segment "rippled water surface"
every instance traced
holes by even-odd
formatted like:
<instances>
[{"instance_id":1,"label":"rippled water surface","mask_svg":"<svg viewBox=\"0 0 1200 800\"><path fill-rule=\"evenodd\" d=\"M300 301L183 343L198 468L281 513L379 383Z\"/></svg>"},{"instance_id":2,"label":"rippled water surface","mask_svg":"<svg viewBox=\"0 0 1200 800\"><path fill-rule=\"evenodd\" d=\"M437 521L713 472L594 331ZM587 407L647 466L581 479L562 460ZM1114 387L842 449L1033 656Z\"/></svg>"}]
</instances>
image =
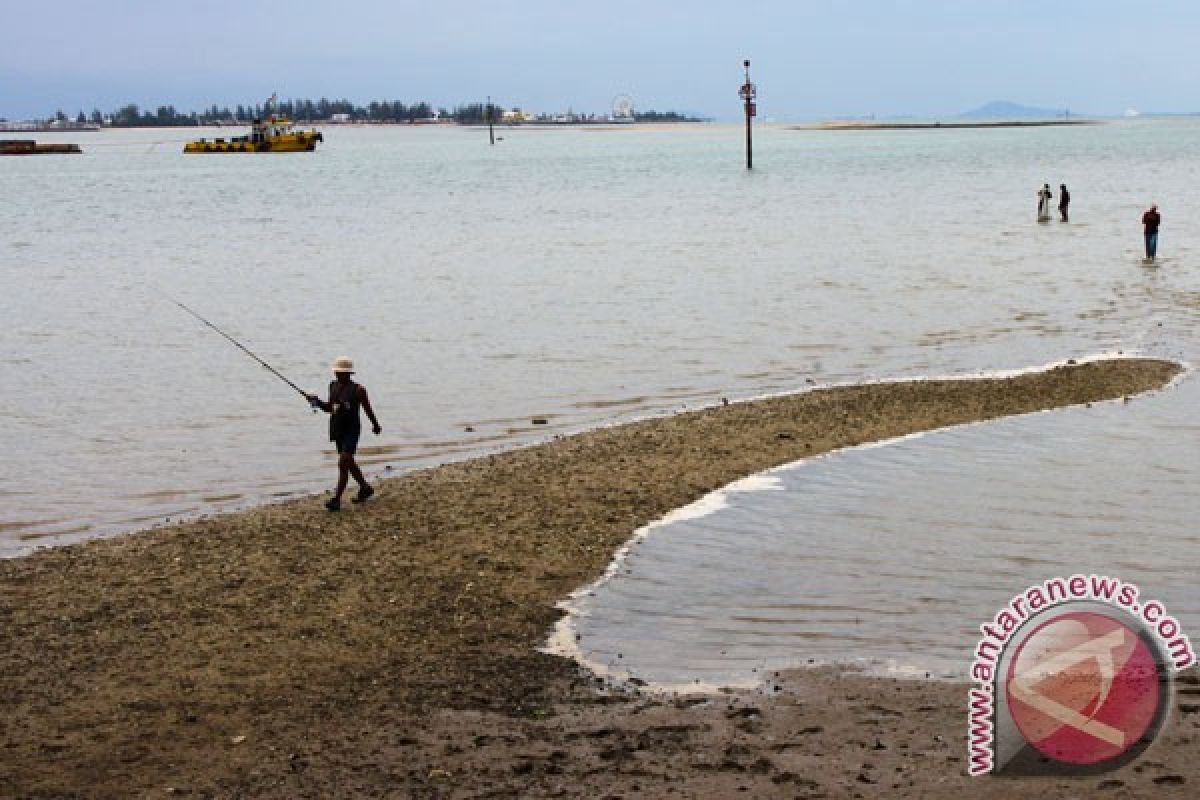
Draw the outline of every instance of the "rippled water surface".
<instances>
[{"instance_id":1,"label":"rippled water surface","mask_svg":"<svg viewBox=\"0 0 1200 800\"><path fill-rule=\"evenodd\" d=\"M512 130L492 149L481 132L458 129L331 129L317 153L280 156L183 156L184 130L77 133L83 156L0 159L0 192L9 201L0 220L0 372L7 400L0 410L0 555L326 487L334 475L323 424L292 391L164 299L163 291L195 307L303 386L321 389L334 355L354 356L386 429L362 451L373 472L426 464L616 419L805 385L1024 366L1078 354L1121 349L1192 358L1200 282L1195 276L1200 125L1185 121L1039 129L877 132L757 131L755 172L741 170L740 129L713 125L664 130ZM755 660L738 643L841 658L864 631L875 642L885 622L917 626L904 651L863 650L869 656L906 658L924 650L915 608L935 613L958 580L981 588L981 609L1020 587L1017 573L968 570L931 555L978 538L999 553L1040 559L1027 573L1052 569L1054 547L993 535L997 525L1033 530L1012 514L1084 513L1086 490L1107 501L1106 534L1080 529L1105 554L1171 530L1193 509L1189 495L1161 495L1191 476L1188 383L1157 399L1059 417L1041 416L823 460L782 478L788 491L759 493L677 535L654 537L587 620L583 642L607 654L606 618L669 641L735 645L736 660L722 661L719 647L686 651L685 668L730 673ZM742 608L728 598L758 595L683 565L728 559L734 552L748 564L792 565L800 578L771 582L772 609ZM1034 224L1037 187L1064 181L1073 189L1072 224ZM1156 199L1165 218L1157 268L1140 264L1139 212ZM893 604L837 599L853 575L900 592ZM655 605L684 597L682 583L710 628L684 628ZM1006 487L977 514L951 504L980 482ZM1160 533L1129 524L1128 513L1157 508ZM1121 470L1105 461L1111 442L1138 460ZM1119 488L1160 492L1145 503L1114 499ZM1148 585L1186 606L1170 580L1147 576ZM895 577L869 560L907 554ZM636 602L647 582L671 584L664 596ZM1045 459L1075 455L1079 469L1059 469ZM1150 457L1179 482L1151 479ZM720 623L714 607L739 619Z\"/></svg>"},{"instance_id":2,"label":"rippled water surface","mask_svg":"<svg viewBox=\"0 0 1200 800\"><path fill-rule=\"evenodd\" d=\"M1200 623L1200 593L1195 580L1195 554L1200 543L1194 487L1200 474L1195 409L1200 401L1200 382L1191 379L1165 392L1133 400L954 428L873 447L855 448L768 473L749 490L726 492L724 508L657 527L631 548L615 578L573 600L582 655L601 668L667 685L749 683L771 668L845 661L907 674L964 677L982 625L1024 588L1056 576L1097 573L1139 584L1147 598L1156 597L1184 622Z\"/></svg>"}]
</instances>

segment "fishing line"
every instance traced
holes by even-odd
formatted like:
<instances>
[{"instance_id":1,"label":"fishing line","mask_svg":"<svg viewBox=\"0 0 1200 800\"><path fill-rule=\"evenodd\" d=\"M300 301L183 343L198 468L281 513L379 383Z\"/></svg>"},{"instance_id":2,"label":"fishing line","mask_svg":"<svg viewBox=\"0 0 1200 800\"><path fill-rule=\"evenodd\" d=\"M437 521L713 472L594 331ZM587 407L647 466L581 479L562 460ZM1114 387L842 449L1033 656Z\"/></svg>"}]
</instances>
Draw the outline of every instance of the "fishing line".
<instances>
[{"instance_id":1,"label":"fishing line","mask_svg":"<svg viewBox=\"0 0 1200 800\"><path fill-rule=\"evenodd\" d=\"M272 366L223 330L191 308L167 294L161 290L155 289L159 294L192 316L227 340L302 396L308 401L309 394L303 390ZM315 405L312 410L316 411Z\"/></svg>"}]
</instances>

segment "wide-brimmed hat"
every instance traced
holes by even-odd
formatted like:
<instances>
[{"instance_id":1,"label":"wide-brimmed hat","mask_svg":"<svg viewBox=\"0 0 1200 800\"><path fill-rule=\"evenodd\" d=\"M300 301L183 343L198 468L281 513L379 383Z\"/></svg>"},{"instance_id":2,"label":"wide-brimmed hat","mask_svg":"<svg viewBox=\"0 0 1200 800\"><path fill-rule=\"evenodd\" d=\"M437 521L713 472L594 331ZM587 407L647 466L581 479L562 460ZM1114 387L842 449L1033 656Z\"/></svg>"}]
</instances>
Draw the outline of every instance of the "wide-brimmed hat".
<instances>
[{"instance_id":1,"label":"wide-brimmed hat","mask_svg":"<svg viewBox=\"0 0 1200 800\"><path fill-rule=\"evenodd\" d=\"M334 373L351 373L355 372L353 360L345 356L339 356L330 367Z\"/></svg>"}]
</instances>

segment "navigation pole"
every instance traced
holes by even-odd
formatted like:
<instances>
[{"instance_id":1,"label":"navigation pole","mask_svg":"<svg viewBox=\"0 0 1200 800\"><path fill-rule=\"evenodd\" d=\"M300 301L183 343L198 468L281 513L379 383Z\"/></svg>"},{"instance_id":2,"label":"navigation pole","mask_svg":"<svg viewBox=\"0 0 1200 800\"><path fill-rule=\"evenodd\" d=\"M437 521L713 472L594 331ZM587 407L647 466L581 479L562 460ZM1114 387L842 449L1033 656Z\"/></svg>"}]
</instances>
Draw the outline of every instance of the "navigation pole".
<instances>
[{"instance_id":1,"label":"navigation pole","mask_svg":"<svg viewBox=\"0 0 1200 800\"><path fill-rule=\"evenodd\" d=\"M494 146L495 142L494 129L494 115L493 106L489 94L485 109L485 115L488 123L489 137L489 143Z\"/></svg>"},{"instance_id":2,"label":"navigation pole","mask_svg":"<svg viewBox=\"0 0 1200 800\"><path fill-rule=\"evenodd\" d=\"M753 166L752 149L752 119L756 114L756 87L750 80L749 72L750 62L747 58L743 63L745 70L745 81L739 90L739 96L744 100L746 144L746 169L751 170Z\"/></svg>"}]
</instances>

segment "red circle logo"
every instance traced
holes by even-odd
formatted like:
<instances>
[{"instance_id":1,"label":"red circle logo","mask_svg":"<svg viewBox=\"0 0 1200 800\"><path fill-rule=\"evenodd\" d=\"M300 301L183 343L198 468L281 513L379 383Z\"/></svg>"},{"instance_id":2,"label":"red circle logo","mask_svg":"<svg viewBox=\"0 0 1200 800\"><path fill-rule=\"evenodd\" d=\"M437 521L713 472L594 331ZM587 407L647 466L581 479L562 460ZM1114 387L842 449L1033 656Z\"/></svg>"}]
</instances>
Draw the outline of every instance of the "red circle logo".
<instances>
[{"instance_id":1,"label":"red circle logo","mask_svg":"<svg viewBox=\"0 0 1200 800\"><path fill-rule=\"evenodd\" d=\"M1025 740L1044 755L1057 761L1089 766L1115 758L1148 741L1158 730L1152 730L1167 699L1158 657L1138 631L1119 620L1101 613L1080 611L1061 614L1037 627L1020 645L1010 662L1005 687L1011 717Z\"/></svg>"}]
</instances>

